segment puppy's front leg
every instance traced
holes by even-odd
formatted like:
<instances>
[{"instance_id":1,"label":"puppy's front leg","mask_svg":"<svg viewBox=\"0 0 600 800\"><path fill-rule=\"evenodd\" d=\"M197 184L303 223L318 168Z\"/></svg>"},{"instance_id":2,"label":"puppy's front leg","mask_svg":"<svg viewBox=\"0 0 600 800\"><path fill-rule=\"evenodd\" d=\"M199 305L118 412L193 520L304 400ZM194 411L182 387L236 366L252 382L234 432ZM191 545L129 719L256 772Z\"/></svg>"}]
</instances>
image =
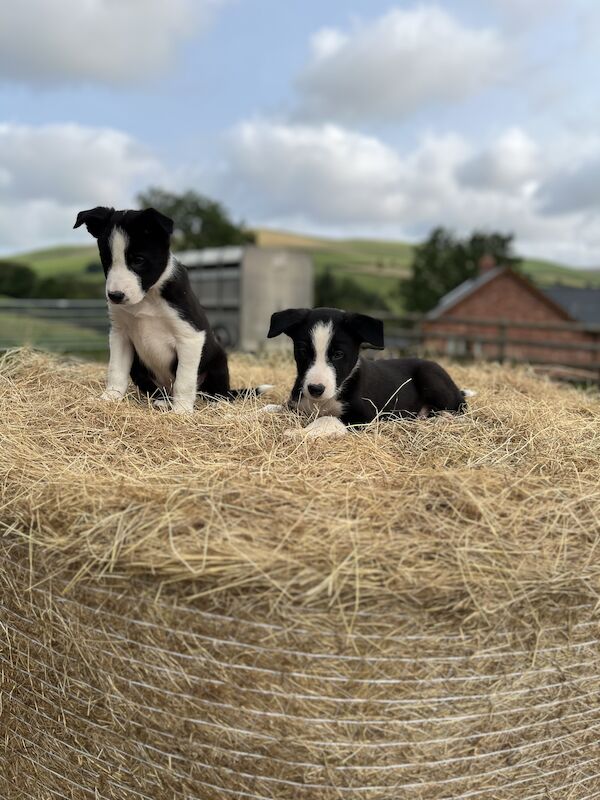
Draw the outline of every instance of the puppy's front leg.
<instances>
[{"instance_id":1,"label":"puppy's front leg","mask_svg":"<svg viewBox=\"0 0 600 800\"><path fill-rule=\"evenodd\" d=\"M111 327L109 338L109 346L110 350L106 389L100 397L104 400L118 400L122 399L128 388L130 372L133 360L133 346L127 334L117 327Z\"/></svg>"},{"instance_id":2,"label":"puppy's front leg","mask_svg":"<svg viewBox=\"0 0 600 800\"><path fill-rule=\"evenodd\" d=\"M203 331L190 334L176 342L176 346L178 362L177 370L173 388L173 412L183 414L192 413L197 392L198 372L207 333Z\"/></svg>"}]
</instances>

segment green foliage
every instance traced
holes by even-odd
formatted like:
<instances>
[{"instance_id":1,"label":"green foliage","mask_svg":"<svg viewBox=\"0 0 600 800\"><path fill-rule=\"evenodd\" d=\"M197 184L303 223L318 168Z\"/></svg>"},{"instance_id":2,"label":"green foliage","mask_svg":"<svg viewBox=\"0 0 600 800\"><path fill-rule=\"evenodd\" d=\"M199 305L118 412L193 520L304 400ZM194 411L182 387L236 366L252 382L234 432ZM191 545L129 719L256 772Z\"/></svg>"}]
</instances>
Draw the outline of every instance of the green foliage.
<instances>
[{"instance_id":1,"label":"green foliage","mask_svg":"<svg viewBox=\"0 0 600 800\"><path fill-rule=\"evenodd\" d=\"M484 256L492 256L498 265L508 265L518 269L520 265L520 259L516 258L512 250L513 234L508 234L475 232L467 239L459 239L442 227L433 230L428 239L422 244L416 247L414 252L411 277L401 283L400 293L408 310L426 312L433 308L444 295L464 281L477 275L479 261Z\"/></svg>"},{"instance_id":2,"label":"green foliage","mask_svg":"<svg viewBox=\"0 0 600 800\"><path fill-rule=\"evenodd\" d=\"M92 281L84 278L79 278L71 274L66 273L43 277L38 280L29 296L42 299L60 299L64 298L73 299L103 299L103 294L102 284L96 281Z\"/></svg>"},{"instance_id":3,"label":"green foliage","mask_svg":"<svg viewBox=\"0 0 600 800\"><path fill-rule=\"evenodd\" d=\"M241 224L237 225L231 220L227 211L221 204L190 190L180 195L175 194L153 187L138 196L138 203L143 207L153 207L175 220L174 249L181 250L230 245L241 245L255 242L255 235Z\"/></svg>"},{"instance_id":4,"label":"green foliage","mask_svg":"<svg viewBox=\"0 0 600 800\"><path fill-rule=\"evenodd\" d=\"M83 272L87 264L93 260L98 260L98 250L96 244L88 246L61 246L28 252L14 256L11 260L29 266L34 269L38 276L42 276L68 272L74 274Z\"/></svg>"},{"instance_id":5,"label":"green foliage","mask_svg":"<svg viewBox=\"0 0 600 800\"><path fill-rule=\"evenodd\" d=\"M26 265L12 262L0 262L0 295L17 298L29 297L37 281L37 277L35 271Z\"/></svg>"},{"instance_id":6,"label":"green foliage","mask_svg":"<svg viewBox=\"0 0 600 800\"><path fill-rule=\"evenodd\" d=\"M385 305L381 298L379 293L365 289L349 276L340 277L336 275L330 267L326 267L323 271L315 277L315 305L319 307L330 307L356 311L361 310L381 310Z\"/></svg>"},{"instance_id":7,"label":"green foliage","mask_svg":"<svg viewBox=\"0 0 600 800\"><path fill-rule=\"evenodd\" d=\"M99 274L103 273L103 269L102 265L99 261L95 260L88 263L85 268L85 272L88 274Z\"/></svg>"}]
</instances>

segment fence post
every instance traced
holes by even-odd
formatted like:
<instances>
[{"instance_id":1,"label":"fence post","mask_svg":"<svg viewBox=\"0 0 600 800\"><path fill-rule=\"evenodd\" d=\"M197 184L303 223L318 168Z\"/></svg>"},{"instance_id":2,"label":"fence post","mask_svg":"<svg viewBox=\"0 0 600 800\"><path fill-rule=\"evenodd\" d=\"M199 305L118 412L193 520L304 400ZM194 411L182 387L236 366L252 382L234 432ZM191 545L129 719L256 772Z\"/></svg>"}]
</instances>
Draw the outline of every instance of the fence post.
<instances>
[{"instance_id":1,"label":"fence post","mask_svg":"<svg viewBox=\"0 0 600 800\"><path fill-rule=\"evenodd\" d=\"M498 360L500 363L504 363L506 356L507 337L508 329L508 324L506 320L501 320L498 325Z\"/></svg>"}]
</instances>

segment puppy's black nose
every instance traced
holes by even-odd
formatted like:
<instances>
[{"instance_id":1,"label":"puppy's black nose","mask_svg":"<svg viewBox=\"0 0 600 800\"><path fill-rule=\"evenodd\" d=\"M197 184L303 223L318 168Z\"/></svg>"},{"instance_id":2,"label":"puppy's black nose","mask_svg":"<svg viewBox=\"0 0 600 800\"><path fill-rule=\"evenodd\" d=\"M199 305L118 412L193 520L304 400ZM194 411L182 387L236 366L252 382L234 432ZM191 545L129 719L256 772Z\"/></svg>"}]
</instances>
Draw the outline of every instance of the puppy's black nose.
<instances>
[{"instance_id":1,"label":"puppy's black nose","mask_svg":"<svg viewBox=\"0 0 600 800\"><path fill-rule=\"evenodd\" d=\"M316 398L322 396L325 390L325 386L322 384L310 384L306 387L308 391L311 396Z\"/></svg>"},{"instance_id":2,"label":"puppy's black nose","mask_svg":"<svg viewBox=\"0 0 600 800\"><path fill-rule=\"evenodd\" d=\"M125 298L125 293L118 291L113 292L108 292L108 297L110 301L116 304L122 303Z\"/></svg>"}]
</instances>

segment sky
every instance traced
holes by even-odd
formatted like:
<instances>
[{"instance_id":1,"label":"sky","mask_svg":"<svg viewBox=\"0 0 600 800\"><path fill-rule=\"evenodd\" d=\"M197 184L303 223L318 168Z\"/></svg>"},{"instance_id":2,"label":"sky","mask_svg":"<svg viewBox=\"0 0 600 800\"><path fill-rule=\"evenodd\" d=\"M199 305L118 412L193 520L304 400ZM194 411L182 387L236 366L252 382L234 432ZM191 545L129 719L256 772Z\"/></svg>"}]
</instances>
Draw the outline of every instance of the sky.
<instances>
[{"instance_id":1,"label":"sky","mask_svg":"<svg viewBox=\"0 0 600 800\"><path fill-rule=\"evenodd\" d=\"M518 253L580 266L600 266L600 1L584 0L441 0L421 3L372 0L59 0L23 0L0 4L0 253L10 253L54 244L86 242L85 232L71 230L77 211L98 205L133 207L137 193L154 184L176 192L191 188L223 202L235 218L252 225L323 235L420 241L438 224L465 235L475 229L514 232Z\"/></svg>"}]
</instances>

